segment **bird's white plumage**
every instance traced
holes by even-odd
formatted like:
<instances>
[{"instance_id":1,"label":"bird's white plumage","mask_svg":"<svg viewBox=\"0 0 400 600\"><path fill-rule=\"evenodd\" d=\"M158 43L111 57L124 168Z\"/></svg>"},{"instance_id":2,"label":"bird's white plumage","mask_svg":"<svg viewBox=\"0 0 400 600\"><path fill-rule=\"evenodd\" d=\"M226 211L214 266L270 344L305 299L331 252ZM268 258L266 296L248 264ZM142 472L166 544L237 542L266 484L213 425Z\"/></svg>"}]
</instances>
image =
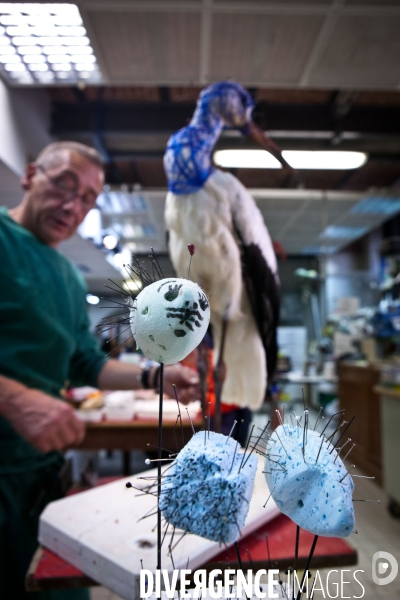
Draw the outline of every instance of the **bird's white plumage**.
<instances>
[{"instance_id":1,"label":"bird's white plumage","mask_svg":"<svg viewBox=\"0 0 400 600\"><path fill-rule=\"evenodd\" d=\"M237 231L246 245L257 244L269 266L278 281L276 259L271 240L260 212L247 190L233 175L216 169L210 176L200 190L190 194L176 194L168 192L165 212L166 226L170 233L170 252L172 261L179 276L187 275L189 260L187 243L196 244L196 252L191 265L190 277L200 285L207 295L210 303L212 324L217 358L221 339L222 320L228 320L224 358L227 367L227 374L222 393L222 402L255 409L262 403L265 393L266 377L265 354L252 312L243 280Z\"/></svg>"}]
</instances>

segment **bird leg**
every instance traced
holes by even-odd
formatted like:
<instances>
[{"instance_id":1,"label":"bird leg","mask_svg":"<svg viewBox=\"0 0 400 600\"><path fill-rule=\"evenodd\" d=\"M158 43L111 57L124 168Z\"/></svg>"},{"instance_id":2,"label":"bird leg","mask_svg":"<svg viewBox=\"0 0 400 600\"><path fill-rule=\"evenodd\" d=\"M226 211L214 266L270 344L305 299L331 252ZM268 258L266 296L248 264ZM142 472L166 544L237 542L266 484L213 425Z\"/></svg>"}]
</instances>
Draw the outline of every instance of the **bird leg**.
<instances>
[{"instance_id":1,"label":"bird leg","mask_svg":"<svg viewBox=\"0 0 400 600\"><path fill-rule=\"evenodd\" d=\"M222 323L221 340L218 359L213 372L214 387L215 393L215 410L214 414L215 432L220 433L221 431L221 399L224 377L224 365L223 358L227 327L228 323L228 319L223 319Z\"/></svg>"}]
</instances>

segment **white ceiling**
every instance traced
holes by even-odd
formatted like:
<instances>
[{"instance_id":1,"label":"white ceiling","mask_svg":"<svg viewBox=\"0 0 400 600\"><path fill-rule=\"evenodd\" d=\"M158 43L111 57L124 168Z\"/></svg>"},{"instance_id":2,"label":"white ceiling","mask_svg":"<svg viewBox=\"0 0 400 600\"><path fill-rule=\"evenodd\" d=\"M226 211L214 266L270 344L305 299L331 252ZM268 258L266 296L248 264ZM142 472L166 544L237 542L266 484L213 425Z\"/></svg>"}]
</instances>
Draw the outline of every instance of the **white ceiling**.
<instances>
[{"instance_id":1,"label":"white ceiling","mask_svg":"<svg viewBox=\"0 0 400 600\"><path fill-rule=\"evenodd\" d=\"M247 86L310 87L365 89L397 89L400 84L400 35L400 5L398 0L315 0L308 2L293 0L274 2L266 0L79 0L78 4L102 71L104 82L111 85L203 85L217 79L232 78Z\"/></svg>"},{"instance_id":2,"label":"white ceiling","mask_svg":"<svg viewBox=\"0 0 400 600\"><path fill-rule=\"evenodd\" d=\"M203 86L214 80L229 78L237 80L247 87L270 88L338 90L400 90L400 0L288 0L284 1L254 0L78 0L78 4L101 69L105 86L147 86L146 99L154 86L170 86L178 92L186 86ZM263 189L252 190L273 238L279 241L289 254L299 254L322 244L326 250L343 247L351 240L343 238L321 239L321 233L329 226L356 226L373 228L392 215L353 213L351 209L369 193ZM89 285L94 289L115 273L104 258L104 254L88 242L75 238L64 246L64 250L74 263L82 265ZM159 143L160 135L164 146L166 132L125 135L108 130L104 138L108 145L130 149L138 147L150 150ZM148 193L151 222L156 228L156 238L150 242L159 252L165 251L163 209L166 190ZM2 204L15 205L21 196L17 180L0 164L0 200ZM396 200L397 194L375 189L370 195L387 196ZM111 143L116 134L118 143Z\"/></svg>"}]
</instances>

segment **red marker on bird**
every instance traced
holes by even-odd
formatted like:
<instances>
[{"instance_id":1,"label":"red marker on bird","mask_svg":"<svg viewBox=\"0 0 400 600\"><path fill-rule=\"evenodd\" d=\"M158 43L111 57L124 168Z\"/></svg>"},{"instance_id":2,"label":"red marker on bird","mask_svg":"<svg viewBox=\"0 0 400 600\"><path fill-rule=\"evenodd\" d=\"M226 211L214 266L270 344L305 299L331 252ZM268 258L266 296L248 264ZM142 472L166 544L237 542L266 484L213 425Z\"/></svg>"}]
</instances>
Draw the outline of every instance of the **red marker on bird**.
<instances>
[{"instance_id":1,"label":"red marker on bird","mask_svg":"<svg viewBox=\"0 0 400 600\"><path fill-rule=\"evenodd\" d=\"M195 252L195 245L193 244L188 244L187 247L190 255L190 259L188 271L188 278L189 280L190 270L192 258Z\"/></svg>"}]
</instances>

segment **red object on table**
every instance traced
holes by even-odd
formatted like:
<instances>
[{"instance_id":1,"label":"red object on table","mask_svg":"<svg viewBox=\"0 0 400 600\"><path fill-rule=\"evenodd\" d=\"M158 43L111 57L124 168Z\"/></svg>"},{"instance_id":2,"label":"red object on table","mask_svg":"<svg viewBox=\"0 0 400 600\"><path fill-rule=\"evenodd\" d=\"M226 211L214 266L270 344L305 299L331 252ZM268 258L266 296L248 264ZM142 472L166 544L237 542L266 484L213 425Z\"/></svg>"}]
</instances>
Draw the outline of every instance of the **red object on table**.
<instances>
[{"instance_id":1,"label":"red object on table","mask_svg":"<svg viewBox=\"0 0 400 600\"><path fill-rule=\"evenodd\" d=\"M256 569L284 567L293 566L295 550L296 526L292 520L282 514L274 519L238 542L241 558L245 568L251 568L250 559ZM338 566L353 565L357 563L357 552L343 538L325 537L319 536L312 561L312 568L321 568L331 566ZM304 568L314 539L315 535L301 528L300 533L298 560L298 568ZM205 567L216 568L216 563L232 564L237 562L236 554L234 548L230 547L211 560ZM271 564L269 564L266 539L267 535Z\"/></svg>"},{"instance_id":2,"label":"red object on table","mask_svg":"<svg viewBox=\"0 0 400 600\"><path fill-rule=\"evenodd\" d=\"M275 568L285 569L289 566L293 566L295 546L296 526L289 518L284 515L280 515L256 531L239 541L239 548L244 568L264 569ZM27 577L27 589L31 591L85 587L98 584L86 576L80 571L47 549L40 548L31 564ZM336 538L319 537L312 562L312 568L349 566L357 564L357 552L344 539ZM221 563L232 568L238 568L236 555L233 547L223 551L202 567L209 571L215 568L221 568ZM298 568L304 567L313 541L314 535L301 528L298 561ZM271 561L269 564L266 540L267 535Z\"/></svg>"}]
</instances>

